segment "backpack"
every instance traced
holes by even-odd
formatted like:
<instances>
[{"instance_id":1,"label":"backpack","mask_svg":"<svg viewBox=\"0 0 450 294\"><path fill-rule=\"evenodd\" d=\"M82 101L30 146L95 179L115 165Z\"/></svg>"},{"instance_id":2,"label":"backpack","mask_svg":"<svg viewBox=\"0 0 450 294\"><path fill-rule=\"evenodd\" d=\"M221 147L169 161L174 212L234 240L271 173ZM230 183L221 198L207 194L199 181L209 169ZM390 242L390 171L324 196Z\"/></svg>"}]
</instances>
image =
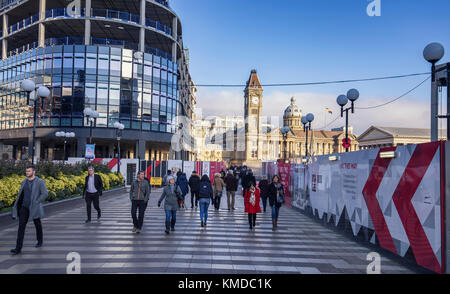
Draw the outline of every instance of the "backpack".
<instances>
[{"instance_id":1,"label":"backpack","mask_svg":"<svg viewBox=\"0 0 450 294\"><path fill-rule=\"evenodd\" d=\"M200 185L199 195L204 196L210 196L210 194L209 183L207 182L201 182Z\"/></svg>"}]
</instances>

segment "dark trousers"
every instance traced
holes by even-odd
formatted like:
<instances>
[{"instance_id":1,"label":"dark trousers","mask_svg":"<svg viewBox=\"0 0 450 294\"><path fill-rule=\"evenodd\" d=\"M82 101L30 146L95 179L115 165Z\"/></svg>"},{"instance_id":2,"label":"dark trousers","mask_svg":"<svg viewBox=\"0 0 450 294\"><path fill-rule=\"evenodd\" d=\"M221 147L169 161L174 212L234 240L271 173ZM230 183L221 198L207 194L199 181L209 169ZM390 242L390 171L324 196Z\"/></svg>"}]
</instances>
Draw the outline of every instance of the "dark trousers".
<instances>
[{"instance_id":1,"label":"dark trousers","mask_svg":"<svg viewBox=\"0 0 450 294\"><path fill-rule=\"evenodd\" d=\"M99 205L99 194L97 193L87 193L86 191L86 196L85 198L87 206L87 214L88 220L91 220L91 204L93 203L94 208L97 210L99 216L101 215L101 211Z\"/></svg>"},{"instance_id":2,"label":"dark trousers","mask_svg":"<svg viewBox=\"0 0 450 294\"><path fill-rule=\"evenodd\" d=\"M19 210L19 226L17 240L16 246L16 250L21 251L23 244L24 237L26 226L28 222L30 213L29 209L24 207L20 207ZM42 243L43 241L43 234L42 225L40 219L35 219L33 220L36 230L36 234L38 243Z\"/></svg>"},{"instance_id":3,"label":"dark trousers","mask_svg":"<svg viewBox=\"0 0 450 294\"><path fill-rule=\"evenodd\" d=\"M214 206L216 210L219 210L220 208L222 193L222 191L218 192L216 192L216 194L214 198Z\"/></svg>"},{"instance_id":4,"label":"dark trousers","mask_svg":"<svg viewBox=\"0 0 450 294\"><path fill-rule=\"evenodd\" d=\"M141 230L143 225L145 212L146 206L146 202L143 200L132 200L132 204L131 211L134 227ZM137 216L137 212L139 209L139 216Z\"/></svg>"},{"instance_id":5,"label":"dark trousers","mask_svg":"<svg viewBox=\"0 0 450 294\"><path fill-rule=\"evenodd\" d=\"M250 227L251 228L256 226L256 213L248 213L248 219Z\"/></svg>"},{"instance_id":6,"label":"dark trousers","mask_svg":"<svg viewBox=\"0 0 450 294\"><path fill-rule=\"evenodd\" d=\"M191 189L191 207L194 207L194 203L195 201L195 206L198 207L199 197L199 191L192 191Z\"/></svg>"},{"instance_id":7,"label":"dark trousers","mask_svg":"<svg viewBox=\"0 0 450 294\"><path fill-rule=\"evenodd\" d=\"M263 211L266 212L267 202L267 197L261 197L262 202L263 206Z\"/></svg>"}]
</instances>

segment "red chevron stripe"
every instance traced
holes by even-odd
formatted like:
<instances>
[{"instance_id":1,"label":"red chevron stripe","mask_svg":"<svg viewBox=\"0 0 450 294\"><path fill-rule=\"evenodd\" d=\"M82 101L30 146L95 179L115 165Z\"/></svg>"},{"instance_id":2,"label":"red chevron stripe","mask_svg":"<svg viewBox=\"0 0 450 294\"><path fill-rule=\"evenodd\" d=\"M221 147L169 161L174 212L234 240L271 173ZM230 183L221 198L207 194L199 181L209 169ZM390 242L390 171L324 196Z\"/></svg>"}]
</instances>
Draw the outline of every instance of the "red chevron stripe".
<instances>
[{"instance_id":1,"label":"red chevron stripe","mask_svg":"<svg viewBox=\"0 0 450 294\"><path fill-rule=\"evenodd\" d=\"M442 271L441 266L435 255L414 208L411 201L431 163L439 147L439 143L434 142L432 143L417 145L417 146L406 168L392 197L402 222L416 260L419 265L439 273Z\"/></svg>"},{"instance_id":2,"label":"red chevron stripe","mask_svg":"<svg viewBox=\"0 0 450 294\"><path fill-rule=\"evenodd\" d=\"M379 157L381 152L395 151L397 148L384 148L386 149L381 149L375 161L370 174L363 190L363 195L378 238L381 247L390 251L396 254L398 254L394 244L382 211L379 204L376 194L382 181L386 171L392 159L383 159Z\"/></svg>"},{"instance_id":3,"label":"red chevron stripe","mask_svg":"<svg viewBox=\"0 0 450 294\"><path fill-rule=\"evenodd\" d=\"M113 159L108 163L108 167L110 170L117 165L118 161L118 160L119 159L115 158Z\"/></svg>"},{"instance_id":4,"label":"red chevron stripe","mask_svg":"<svg viewBox=\"0 0 450 294\"><path fill-rule=\"evenodd\" d=\"M93 165L94 164L97 164L101 162L103 159L104 158L96 158L92 160Z\"/></svg>"}]
</instances>

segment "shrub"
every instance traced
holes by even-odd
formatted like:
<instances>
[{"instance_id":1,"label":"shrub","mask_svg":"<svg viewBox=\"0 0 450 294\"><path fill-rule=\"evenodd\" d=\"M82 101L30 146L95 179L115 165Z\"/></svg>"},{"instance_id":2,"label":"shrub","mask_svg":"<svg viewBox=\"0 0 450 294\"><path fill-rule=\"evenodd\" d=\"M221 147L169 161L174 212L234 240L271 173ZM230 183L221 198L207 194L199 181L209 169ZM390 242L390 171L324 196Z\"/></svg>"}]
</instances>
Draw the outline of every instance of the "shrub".
<instances>
[{"instance_id":1,"label":"shrub","mask_svg":"<svg viewBox=\"0 0 450 294\"><path fill-rule=\"evenodd\" d=\"M46 200L49 202L52 202L56 200L56 194L52 191L48 191L48 196Z\"/></svg>"},{"instance_id":2,"label":"shrub","mask_svg":"<svg viewBox=\"0 0 450 294\"><path fill-rule=\"evenodd\" d=\"M71 196L72 194L72 192L67 188L66 187L63 191L66 198Z\"/></svg>"},{"instance_id":3,"label":"shrub","mask_svg":"<svg viewBox=\"0 0 450 294\"><path fill-rule=\"evenodd\" d=\"M77 186L75 189L74 194L77 195L81 195L83 192L83 190Z\"/></svg>"},{"instance_id":4,"label":"shrub","mask_svg":"<svg viewBox=\"0 0 450 294\"><path fill-rule=\"evenodd\" d=\"M65 195L64 191L62 190L60 190L56 192L56 197L59 199L63 199Z\"/></svg>"}]
</instances>

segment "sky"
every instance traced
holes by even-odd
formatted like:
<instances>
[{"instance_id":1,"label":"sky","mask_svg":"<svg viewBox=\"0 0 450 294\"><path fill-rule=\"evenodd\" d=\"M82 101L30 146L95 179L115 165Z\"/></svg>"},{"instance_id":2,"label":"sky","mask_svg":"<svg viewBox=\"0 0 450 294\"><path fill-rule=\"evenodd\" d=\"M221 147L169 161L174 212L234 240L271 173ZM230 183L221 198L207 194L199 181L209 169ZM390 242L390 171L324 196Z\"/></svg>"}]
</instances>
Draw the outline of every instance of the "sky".
<instances>
[{"instance_id":1,"label":"sky","mask_svg":"<svg viewBox=\"0 0 450 294\"><path fill-rule=\"evenodd\" d=\"M261 84L312 82L366 78L429 72L431 67L423 58L423 47L432 42L440 42L447 50L442 62L450 62L450 19L448 15L450 0L381 0L381 16L369 17L365 9L373 1L365 0L287 0L283 1L253 0L172 0L168 2L182 21L184 45L190 50L190 73L196 85L215 84L245 84L252 69L257 69ZM331 124L337 117L339 109L335 98L353 88L359 89L361 95L355 106L360 107L374 106L393 99L407 92L425 80L427 75L394 80L325 85L264 88L263 115L271 116L282 115L292 96L296 97L297 103L304 114L314 113L316 117L313 127L329 129L342 126L345 122L340 118ZM357 110L350 118L350 123L359 135L372 125L385 126L430 128L430 84L428 80L419 88L398 101L387 106L369 110ZM243 115L243 87L232 88L220 87L215 88L199 87L197 101L203 115ZM443 93L443 108L446 109L446 89ZM326 113L326 107L333 111L332 115Z\"/></svg>"}]
</instances>

